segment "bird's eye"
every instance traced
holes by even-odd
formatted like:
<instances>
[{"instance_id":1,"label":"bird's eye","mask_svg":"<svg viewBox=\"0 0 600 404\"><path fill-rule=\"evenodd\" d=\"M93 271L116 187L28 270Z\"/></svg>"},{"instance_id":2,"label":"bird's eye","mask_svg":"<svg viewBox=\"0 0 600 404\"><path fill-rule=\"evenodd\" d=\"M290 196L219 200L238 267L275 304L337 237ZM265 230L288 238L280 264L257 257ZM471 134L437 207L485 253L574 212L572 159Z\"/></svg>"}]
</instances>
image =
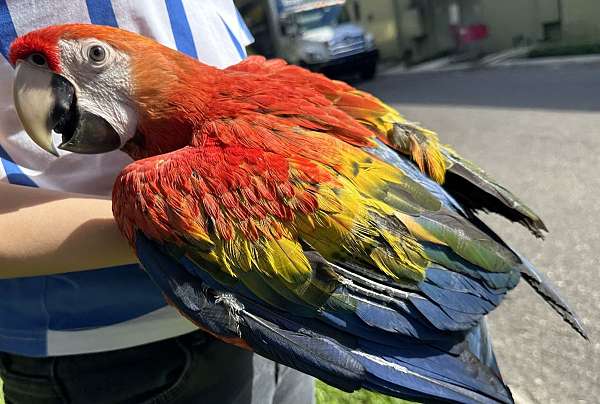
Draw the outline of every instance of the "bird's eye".
<instances>
[{"instance_id":1,"label":"bird's eye","mask_svg":"<svg viewBox=\"0 0 600 404\"><path fill-rule=\"evenodd\" d=\"M88 56L92 61L96 63L100 63L104 61L106 57L106 51L102 46L98 45L94 45L89 48L88 52Z\"/></svg>"},{"instance_id":2,"label":"bird's eye","mask_svg":"<svg viewBox=\"0 0 600 404\"><path fill-rule=\"evenodd\" d=\"M35 65L40 66L47 66L47 62L46 57L42 54L38 53L34 53L30 55L29 55L27 59L29 61Z\"/></svg>"}]
</instances>

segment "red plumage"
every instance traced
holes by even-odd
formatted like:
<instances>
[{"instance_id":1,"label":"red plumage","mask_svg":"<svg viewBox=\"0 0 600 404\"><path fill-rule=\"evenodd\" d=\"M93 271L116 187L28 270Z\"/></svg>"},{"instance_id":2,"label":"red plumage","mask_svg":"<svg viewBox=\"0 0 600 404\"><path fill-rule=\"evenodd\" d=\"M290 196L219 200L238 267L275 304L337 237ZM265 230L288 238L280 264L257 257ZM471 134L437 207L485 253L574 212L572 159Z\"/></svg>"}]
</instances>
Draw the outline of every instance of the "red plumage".
<instances>
[{"instance_id":1,"label":"red plumage","mask_svg":"<svg viewBox=\"0 0 600 404\"><path fill-rule=\"evenodd\" d=\"M133 241L136 228L158 240L178 241L178 235L189 233L211 233L211 227L223 240L231 240L235 234L233 224L240 224L241 235L254 242L260 236L278 236L276 222L292 222L297 213L306 214L314 212L317 207L316 196L318 184L335 183L330 173L303 157L286 158L271 152L236 146L205 146L201 147L188 147L173 153L139 160L126 167L117 179L113 196L115 216L127 237ZM294 182L303 183L303 187L295 186ZM192 228L198 226L197 232ZM135 189L135 194L129 191Z\"/></svg>"},{"instance_id":2,"label":"red plumage","mask_svg":"<svg viewBox=\"0 0 600 404\"><path fill-rule=\"evenodd\" d=\"M37 53L42 54L46 60L50 69L58 73L61 71L60 62L60 57L58 47L58 41L64 33L60 26L54 26L35 32L35 35L26 35L18 37L11 45L9 53L9 62L14 66L18 60L27 58L30 54Z\"/></svg>"},{"instance_id":3,"label":"red plumage","mask_svg":"<svg viewBox=\"0 0 600 404\"><path fill-rule=\"evenodd\" d=\"M139 134L126 147L127 152L137 158L173 150L185 144L196 145L217 144L264 148L278 153L286 151L277 146L282 142L273 135L273 130L283 132L296 128L326 132L340 139L357 146L369 146L374 133L337 107L332 100L318 90L329 91L332 97L342 98L337 94L348 90L347 84L332 81L299 68L278 62L266 62L262 57L251 57L246 61L223 71L198 63L190 64L187 58L180 56L168 68L177 71L178 80L158 87L143 85L141 79L137 98L142 100L144 114L141 118ZM173 129L169 129L169 137L165 139L163 122L177 125L176 136L172 136ZM144 103L149 88L153 89L152 102ZM267 64L268 73L257 67L262 63ZM162 92L157 98L155 91ZM286 153L293 155L294 149ZM156 99L164 100L157 104Z\"/></svg>"}]
</instances>

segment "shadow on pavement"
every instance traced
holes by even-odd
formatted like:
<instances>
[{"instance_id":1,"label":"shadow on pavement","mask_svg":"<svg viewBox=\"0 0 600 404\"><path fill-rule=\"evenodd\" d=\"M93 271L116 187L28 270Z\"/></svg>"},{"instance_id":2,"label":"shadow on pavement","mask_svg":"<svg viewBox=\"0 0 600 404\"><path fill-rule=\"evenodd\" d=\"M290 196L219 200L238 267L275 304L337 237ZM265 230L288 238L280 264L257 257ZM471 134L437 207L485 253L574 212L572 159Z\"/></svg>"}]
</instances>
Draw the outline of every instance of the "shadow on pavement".
<instances>
[{"instance_id":1,"label":"shadow on pavement","mask_svg":"<svg viewBox=\"0 0 600 404\"><path fill-rule=\"evenodd\" d=\"M600 111L600 64L588 64L587 65L531 66L428 72L379 76L375 81L361 83L358 87L375 94L386 94L383 98L386 102L394 104L455 105L463 105L514 108L590 111ZM389 89L395 88L396 92Z\"/></svg>"}]
</instances>

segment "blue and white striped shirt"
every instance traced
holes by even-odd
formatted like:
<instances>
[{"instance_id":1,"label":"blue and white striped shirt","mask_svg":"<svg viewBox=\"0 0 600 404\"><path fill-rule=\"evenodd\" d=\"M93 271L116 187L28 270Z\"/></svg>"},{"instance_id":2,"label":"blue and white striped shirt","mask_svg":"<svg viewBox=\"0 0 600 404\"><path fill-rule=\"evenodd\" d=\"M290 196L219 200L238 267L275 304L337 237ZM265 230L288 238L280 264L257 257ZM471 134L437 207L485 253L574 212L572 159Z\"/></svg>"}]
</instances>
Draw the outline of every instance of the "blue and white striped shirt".
<instances>
[{"instance_id":1,"label":"blue and white striped shirt","mask_svg":"<svg viewBox=\"0 0 600 404\"><path fill-rule=\"evenodd\" d=\"M62 152L59 159L53 158L33 144L23 132L12 104L12 69L6 59L10 43L19 35L47 25L75 22L91 23L116 26L145 35L217 67L224 67L238 62L246 56L245 48L253 39L231 0L57 0L50 2L15 0L0 0L0 50L3 56L0 62L0 180L15 184L73 192L109 196L115 176L130 159L120 151L94 156L84 156ZM193 325L167 306L158 290L139 267L131 265L76 273L20 279L0 280L0 351L30 356L47 356L82 353L124 348L180 335L194 329ZM0 237L10 237L9 232L0 230Z\"/></svg>"}]
</instances>

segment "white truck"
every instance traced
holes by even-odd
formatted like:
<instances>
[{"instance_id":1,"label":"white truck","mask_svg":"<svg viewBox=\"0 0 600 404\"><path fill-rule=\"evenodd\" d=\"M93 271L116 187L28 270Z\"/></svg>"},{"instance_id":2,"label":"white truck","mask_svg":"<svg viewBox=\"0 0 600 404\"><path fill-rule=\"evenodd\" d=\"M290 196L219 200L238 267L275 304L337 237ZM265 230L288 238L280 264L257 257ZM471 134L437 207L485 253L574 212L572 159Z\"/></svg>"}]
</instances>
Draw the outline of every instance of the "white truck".
<instances>
[{"instance_id":1,"label":"white truck","mask_svg":"<svg viewBox=\"0 0 600 404\"><path fill-rule=\"evenodd\" d=\"M351 22L344 4L346 0L263 0L258 2L237 2L256 40L255 47L257 52L269 57L281 57L291 62L325 74L358 73L364 80L374 77L379 56L373 36L358 25Z\"/></svg>"}]
</instances>

